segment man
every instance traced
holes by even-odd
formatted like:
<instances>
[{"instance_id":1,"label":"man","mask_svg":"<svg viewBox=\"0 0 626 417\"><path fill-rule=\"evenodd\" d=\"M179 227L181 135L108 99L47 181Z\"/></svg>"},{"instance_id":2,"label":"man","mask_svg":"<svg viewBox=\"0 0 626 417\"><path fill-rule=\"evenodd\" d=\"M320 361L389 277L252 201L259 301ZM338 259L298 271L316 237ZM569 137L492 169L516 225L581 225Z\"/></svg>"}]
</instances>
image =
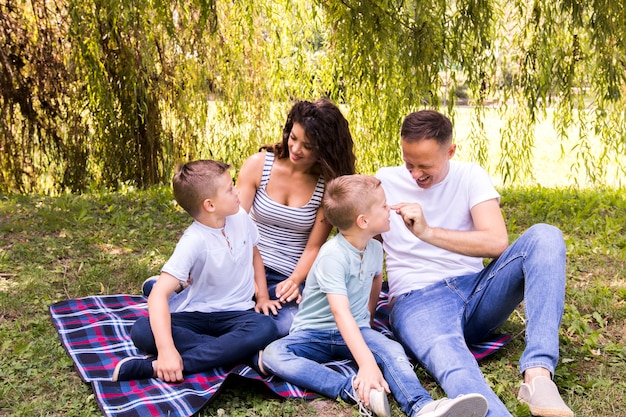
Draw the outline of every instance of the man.
<instances>
[{"instance_id":1,"label":"man","mask_svg":"<svg viewBox=\"0 0 626 417\"><path fill-rule=\"evenodd\" d=\"M501 326L521 301L525 299L526 329L526 347L520 361L520 369L523 379L518 398L529 406L534 416L572 417L573 413L563 401L552 379L559 355L559 328L563 310L565 289L565 247L561 232L557 228L544 224L534 225L509 246L507 230L499 206L499 196L485 171L476 164L451 161L456 149L452 139L452 123L440 112L425 110L409 114L402 123L401 134L404 166L381 168L376 175L381 180L389 203L399 216L392 216L390 231L382 233L392 308L390 318L394 333L410 355L417 359L441 385L450 398L472 392L483 394L489 402L489 416L510 416L509 411L490 388L467 345L484 339ZM483 258L494 258L485 268Z\"/></svg>"}]
</instances>

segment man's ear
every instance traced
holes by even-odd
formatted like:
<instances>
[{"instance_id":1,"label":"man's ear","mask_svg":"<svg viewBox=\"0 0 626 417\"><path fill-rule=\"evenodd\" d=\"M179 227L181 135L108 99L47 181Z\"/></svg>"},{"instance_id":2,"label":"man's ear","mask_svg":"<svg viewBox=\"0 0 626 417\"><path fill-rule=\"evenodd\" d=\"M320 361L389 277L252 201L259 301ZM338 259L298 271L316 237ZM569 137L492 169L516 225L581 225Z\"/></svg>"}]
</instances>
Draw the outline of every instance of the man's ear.
<instances>
[{"instance_id":1,"label":"man's ear","mask_svg":"<svg viewBox=\"0 0 626 417\"><path fill-rule=\"evenodd\" d=\"M455 143L451 143L448 149L447 154L447 158L450 159L454 156L456 149L456 145Z\"/></svg>"}]
</instances>

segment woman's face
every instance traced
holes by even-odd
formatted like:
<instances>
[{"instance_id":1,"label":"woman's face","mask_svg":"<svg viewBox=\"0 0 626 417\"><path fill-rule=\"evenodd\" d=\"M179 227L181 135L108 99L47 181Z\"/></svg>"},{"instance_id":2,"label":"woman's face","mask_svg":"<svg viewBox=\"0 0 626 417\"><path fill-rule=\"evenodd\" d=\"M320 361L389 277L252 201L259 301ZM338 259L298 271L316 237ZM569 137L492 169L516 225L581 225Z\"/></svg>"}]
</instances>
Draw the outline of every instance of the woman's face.
<instances>
[{"instance_id":1,"label":"woman's face","mask_svg":"<svg viewBox=\"0 0 626 417\"><path fill-rule=\"evenodd\" d=\"M291 130L288 141L289 154L291 162L298 165L303 164L312 165L318 162L318 154L313 145L308 139L302 126L298 123L294 123Z\"/></svg>"}]
</instances>

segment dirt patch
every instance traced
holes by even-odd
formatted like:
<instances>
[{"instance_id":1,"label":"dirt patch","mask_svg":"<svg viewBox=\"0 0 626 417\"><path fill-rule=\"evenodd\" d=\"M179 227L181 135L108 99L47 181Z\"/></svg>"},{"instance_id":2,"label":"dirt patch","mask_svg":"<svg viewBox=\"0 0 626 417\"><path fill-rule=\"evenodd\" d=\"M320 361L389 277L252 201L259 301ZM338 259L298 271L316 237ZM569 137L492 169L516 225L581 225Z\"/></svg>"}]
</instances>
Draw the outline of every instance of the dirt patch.
<instances>
[{"instance_id":1,"label":"dirt patch","mask_svg":"<svg viewBox=\"0 0 626 417\"><path fill-rule=\"evenodd\" d=\"M347 404L327 399L318 399L310 402L309 404L309 408L313 408L315 411L315 415L319 417L352 417L354 407Z\"/></svg>"}]
</instances>

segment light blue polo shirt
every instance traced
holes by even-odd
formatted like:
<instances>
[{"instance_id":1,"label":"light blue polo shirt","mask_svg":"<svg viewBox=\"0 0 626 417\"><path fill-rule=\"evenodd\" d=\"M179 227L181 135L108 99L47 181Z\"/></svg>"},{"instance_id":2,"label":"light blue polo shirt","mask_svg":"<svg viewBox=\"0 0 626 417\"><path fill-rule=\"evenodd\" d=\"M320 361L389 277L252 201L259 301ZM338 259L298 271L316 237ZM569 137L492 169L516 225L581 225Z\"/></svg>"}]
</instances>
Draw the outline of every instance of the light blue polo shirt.
<instances>
[{"instance_id":1,"label":"light blue polo shirt","mask_svg":"<svg viewBox=\"0 0 626 417\"><path fill-rule=\"evenodd\" d=\"M378 241L371 238L363 252L359 251L346 240L341 234L337 234L323 245L307 277L302 302L291 326L290 333L300 330L337 330L337 326L328 301L326 294L334 294L345 295L349 298L350 310L359 327L370 327L370 317L368 306L373 278L382 272L383 256L382 244Z\"/></svg>"}]
</instances>

